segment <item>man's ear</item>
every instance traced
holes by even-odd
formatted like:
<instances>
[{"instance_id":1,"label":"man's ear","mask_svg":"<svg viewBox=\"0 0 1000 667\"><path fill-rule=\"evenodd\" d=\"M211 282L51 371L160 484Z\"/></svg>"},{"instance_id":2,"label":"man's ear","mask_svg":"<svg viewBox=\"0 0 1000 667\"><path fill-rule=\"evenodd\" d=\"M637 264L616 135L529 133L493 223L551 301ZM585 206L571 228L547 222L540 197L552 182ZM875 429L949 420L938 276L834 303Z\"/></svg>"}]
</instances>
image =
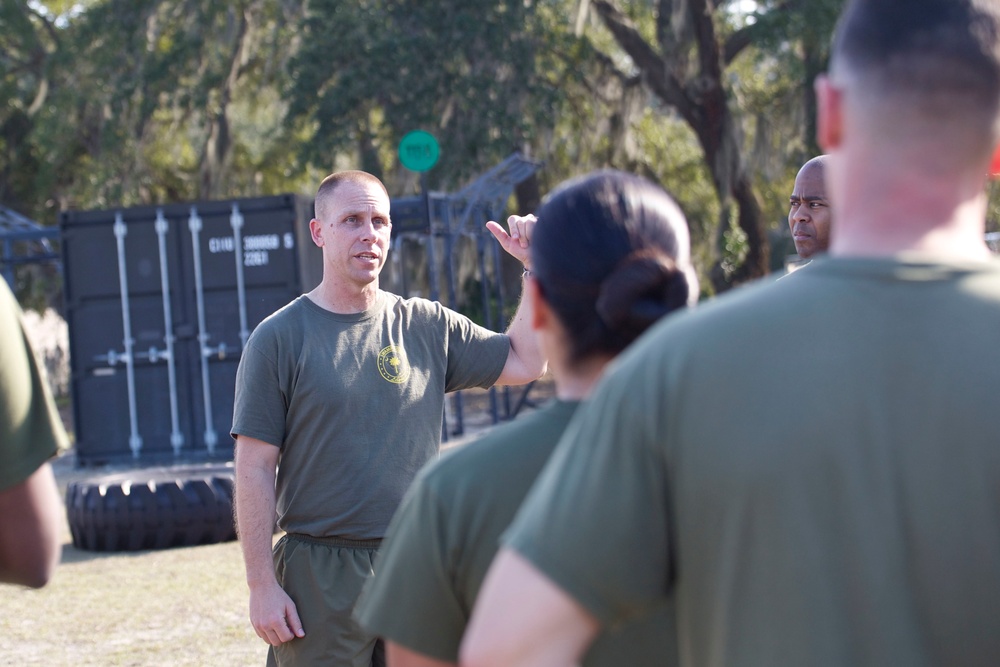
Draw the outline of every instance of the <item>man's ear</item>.
<instances>
[{"instance_id":1,"label":"man's ear","mask_svg":"<svg viewBox=\"0 0 1000 667\"><path fill-rule=\"evenodd\" d=\"M316 246L321 247L324 245L322 234L322 223L318 219L314 218L310 220L309 226L311 237Z\"/></svg>"},{"instance_id":2,"label":"man's ear","mask_svg":"<svg viewBox=\"0 0 1000 667\"><path fill-rule=\"evenodd\" d=\"M537 281L533 278L529 278L524 281L524 286L526 291L525 298L530 299L531 310L532 316L531 325L533 329L537 330L546 328L553 315L547 302Z\"/></svg>"},{"instance_id":3,"label":"man's ear","mask_svg":"<svg viewBox=\"0 0 1000 667\"><path fill-rule=\"evenodd\" d=\"M843 120L842 105L842 91L835 87L826 75L819 75L815 80L814 85L817 101L817 144L825 153L829 153L840 145L842 136L842 124Z\"/></svg>"}]
</instances>

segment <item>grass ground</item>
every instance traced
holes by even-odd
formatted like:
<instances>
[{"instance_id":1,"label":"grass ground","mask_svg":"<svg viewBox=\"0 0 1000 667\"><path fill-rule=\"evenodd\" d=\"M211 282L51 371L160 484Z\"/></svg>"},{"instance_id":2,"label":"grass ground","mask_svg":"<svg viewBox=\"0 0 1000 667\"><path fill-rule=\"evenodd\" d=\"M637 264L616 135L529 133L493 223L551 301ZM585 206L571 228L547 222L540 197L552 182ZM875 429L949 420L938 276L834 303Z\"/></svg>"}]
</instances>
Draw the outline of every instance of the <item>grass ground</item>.
<instances>
[{"instance_id":1,"label":"grass ground","mask_svg":"<svg viewBox=\"0 0 1000 667\"><path fill-rule=\"evenodd\" d=\"M166 550L123 553L99 553L74 549L66 527L62 561L50 583L40 591L5 586L0 593L0 663L13 665L78 666L213 666L263 665L267 647L254 633L247 618L247 592L238 542Z\"/></svg>"},{"instance_id":2,"label":"grass ground","mask_svg":"<svg viewBox=\"0 0 1000 667\"><path fill-rule=\"evenodd\" d=\"M6 586L0 587L0 664L18 666L75 667L118 666L195 667L264 665L267 645L255 635L248 621L248 594L238 542L166 550L119 553L89 552L73 548L67 525L61 563L49 584L40 591ZM64 492L68 481L106 472L74 468L70 455L55 461L56 478ZM467 428L484 429L486 404L482 396L469 395ZM531 393L538 402L552 395L551 382L544 382ZM453 446L464 442L459 438L448 443Z\"/></svg>"}]
</instances>

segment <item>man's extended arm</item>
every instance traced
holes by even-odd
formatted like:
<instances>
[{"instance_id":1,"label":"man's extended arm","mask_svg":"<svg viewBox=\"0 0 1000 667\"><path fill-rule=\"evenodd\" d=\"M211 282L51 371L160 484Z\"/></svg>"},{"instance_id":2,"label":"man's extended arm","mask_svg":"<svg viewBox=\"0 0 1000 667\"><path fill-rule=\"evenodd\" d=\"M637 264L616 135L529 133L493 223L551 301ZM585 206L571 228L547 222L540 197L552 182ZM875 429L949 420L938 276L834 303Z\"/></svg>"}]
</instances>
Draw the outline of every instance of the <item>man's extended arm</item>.
<instances>
[{"instance_id":1,"label":"man's extended arm","mask_svg":"<svg viewBox=\"0 0 1000 667\"><path fill-rule=\"evenodd\" d=\"M277 645L305 635L294 603L279 585L275 576L272 555L272 545L276 502L275 493L275 478L279 449L275 446L253 438L237 436L235 454L235 486L234 495L237 526L245 563L247 583L250 591L250 619L256 633L269 644Z\"/></svg>"},{"instance_id":2,"label":"man's extended arm","mask_svg":"<svg viewBox=\"0 0 1000 667\"><path fill-rule=\"evenodd\" d=\"M60 528L63 524L61 500L50 463L45 462L25 480L0 492L0 581L38 588L46 584L58 563L61 551Z\"/></svg>"},{"instance_id":3,"label":"man's extended arm","mask_svg":"<svg viewBox=\"0 0 1000 667\"><path fill-rule=\"evenodd\" d=\"M460 664L464 667L552 667L577 665L600 629L597 619L517 552L504 548L499 552L485 578L463 640L460 652Z\"/></svg>"},{"instance_id":4,"label":"man's extended arm","mask_svg":"<svg viewBox=\"0 0 1000 667\"><path fill-rule=\"evenodd\" d=\"M522 289L522 296L516 312L506 332L510 340L511 347L506 363L496 384L501 385L525 384L539 378L546 370L547 362L538 344L537 336L532 327L532 306ZM509 235L497 222L489 221L486 226L505 250L522 263L525 268L530 270L530 240L536 219L534 215L526 216L509 216L508 221L510 229Z\"/></svg>"}]
</instances>

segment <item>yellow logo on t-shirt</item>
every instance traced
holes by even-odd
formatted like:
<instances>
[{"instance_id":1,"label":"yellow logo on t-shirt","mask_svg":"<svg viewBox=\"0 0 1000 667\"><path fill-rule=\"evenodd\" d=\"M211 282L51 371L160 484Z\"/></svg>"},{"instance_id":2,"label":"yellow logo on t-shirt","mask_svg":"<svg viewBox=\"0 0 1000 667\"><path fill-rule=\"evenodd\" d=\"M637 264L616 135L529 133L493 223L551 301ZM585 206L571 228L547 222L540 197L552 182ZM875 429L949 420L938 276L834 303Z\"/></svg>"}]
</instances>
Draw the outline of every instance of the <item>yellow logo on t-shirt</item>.
<instances>
[{"instance_id":1,"label":"yellow logo on t-shirt","mask_svg":"<svg viewBox=\"0 0 1000 667\"><path fill-rule=\"evenodd\" d=\"M408 379L410 372L410 367L403 350L390 344L381 350L378 357L378 365L379 371L383 378L392 383L399 384L403 383Z\"/></svg>"}]
</instances>

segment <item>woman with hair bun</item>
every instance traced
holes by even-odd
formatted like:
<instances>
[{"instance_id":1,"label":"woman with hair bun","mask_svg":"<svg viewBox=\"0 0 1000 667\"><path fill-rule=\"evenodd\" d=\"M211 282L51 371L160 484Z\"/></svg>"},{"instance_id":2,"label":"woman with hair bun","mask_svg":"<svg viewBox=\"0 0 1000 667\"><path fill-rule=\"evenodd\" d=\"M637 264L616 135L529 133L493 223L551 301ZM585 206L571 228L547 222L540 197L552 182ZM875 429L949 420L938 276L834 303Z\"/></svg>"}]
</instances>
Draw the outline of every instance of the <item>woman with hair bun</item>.
<instances>
[{"instance_id":1,"label":"woman with hair bun","mask_svg":"<svg viewBox=\"0 0 1000 667\"><path fill-rule=\"evenodd\" d=\"M498 542L574 414L612 359L662 317L695 302L698 288L690 262L688 225L679 207L663 189L638 176L604 170L564 183L551 193L538 212L531 245L531 263L524 298L531 299L533 326L548 357L557 398L537 411L495 429L474 442L447 453L420 473L393 519L370 581L354 613L364 629L385 639L389 667L430 667L457 664L460 643L482 581L498 546ZM583 665L669 665L676 653L674 636L663 632L664 623L672 623L672 608L637 611L637 619L600 637L585 657Z\"/></svg>"}]
</instances>

